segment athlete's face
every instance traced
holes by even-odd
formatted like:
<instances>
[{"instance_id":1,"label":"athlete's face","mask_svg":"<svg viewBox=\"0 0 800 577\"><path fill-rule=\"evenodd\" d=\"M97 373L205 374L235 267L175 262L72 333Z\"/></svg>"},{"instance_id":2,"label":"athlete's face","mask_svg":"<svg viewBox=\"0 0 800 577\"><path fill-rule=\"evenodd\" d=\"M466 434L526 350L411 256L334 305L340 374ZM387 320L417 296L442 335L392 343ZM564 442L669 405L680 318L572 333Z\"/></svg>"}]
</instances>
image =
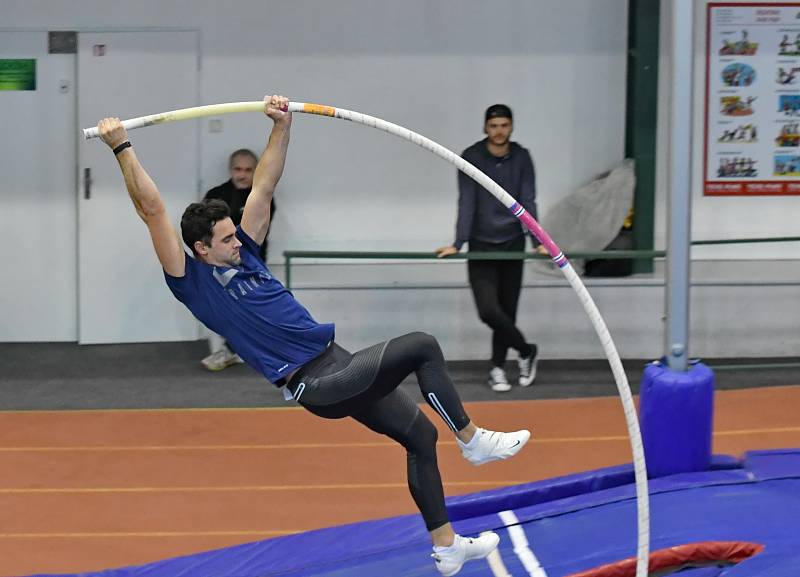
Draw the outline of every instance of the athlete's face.
<instances>
[{"instance_id":1,"label":"athlete's face","mask_svg":"<svg viewBox=\"0 0 800 577\"><path fill-rule=\"evenodd\" d=\"M198 241L201 247L198 247L198 253L203 256L203 260L209 264L220 266L235 267L241 263L240 248L242 244L235 235L236 228L230 218L226 218L214 224L213 229L213 234L210 246Z\"/></svg>"},{"instance_id":2,"label":"athlete's face","mask_svg":"<svg viewBox=\"0 0 800 577\"><path fill-rule=\"evenodd\" d=\"M505 146L509 141L513 126L511 119L502 117L496 117L486 120L484 130L490 143L496 146Z\"/></svg>"},{"instance_id":3,"label":"athlete's face","mask_svg":"<svg viewBox=\"0 0 800 577\"><path fill-rule=\"evenodd\" d=\"M236 189L243 190L251 188L253 183L254 172L256 165L256 160L247 154L235 156L230 164L230 176L233 184Z\"/></svg>"}]
</instances>

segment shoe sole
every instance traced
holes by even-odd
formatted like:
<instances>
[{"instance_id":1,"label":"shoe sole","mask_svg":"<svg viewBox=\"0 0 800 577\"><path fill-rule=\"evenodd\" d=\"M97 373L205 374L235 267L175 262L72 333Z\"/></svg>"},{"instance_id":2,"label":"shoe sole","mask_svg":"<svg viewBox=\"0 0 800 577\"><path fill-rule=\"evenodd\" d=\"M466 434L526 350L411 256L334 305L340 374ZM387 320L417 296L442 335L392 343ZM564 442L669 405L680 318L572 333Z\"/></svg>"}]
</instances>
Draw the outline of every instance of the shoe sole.
<instances>
[{"instance_id":1,"label":"shoe sole","mask_svg":"<svg viewBox=\"0 0 800 577\"><path fill-rule=\"evenodd\" d=\"M515 456L527 443L531 439L531 434L529 430L527 435L524 439L519 441L517 445L512 446L513 452L506 456L493 456L477 461L468 461L475 466L479 466L487 463L496 461L501 460L506 460Z\"/></svg>"},{"instance_id":2,"label":"shoe sole","mask_svg":"<svg viewBox=\"0 0 800 577\"><path fill-rule=\"evenodd\" d=\"M501 385L497 384L493 384L489 381L489 385L492 391L499 392L507 392L511 390L512 386L509 384L503 384Z\"/></svg>"},{"instance_id":3,"label":"shoe sole","mask_svg":"<svg viewBox=\"0 0 800 577\"><path fill-rule=\"evenodd\" d=\"M211 372L218 372L224 370L228 365L223 366L219 367L210 367L206 365L202 366L207 370Z\"/></svg>"},{"instance_id":4,"label":"shoe sole","mask_svg":"<svg viewBox=\"0 0 800 577\"><path fill-rule=\"evenodd\" d=\"M214 372L218 372L236 364L241 364L244 362L236 361L231 361L221 366L210 367L205 364L201 363L204 368L209 371Z\"/></svg>"}]
</instances>

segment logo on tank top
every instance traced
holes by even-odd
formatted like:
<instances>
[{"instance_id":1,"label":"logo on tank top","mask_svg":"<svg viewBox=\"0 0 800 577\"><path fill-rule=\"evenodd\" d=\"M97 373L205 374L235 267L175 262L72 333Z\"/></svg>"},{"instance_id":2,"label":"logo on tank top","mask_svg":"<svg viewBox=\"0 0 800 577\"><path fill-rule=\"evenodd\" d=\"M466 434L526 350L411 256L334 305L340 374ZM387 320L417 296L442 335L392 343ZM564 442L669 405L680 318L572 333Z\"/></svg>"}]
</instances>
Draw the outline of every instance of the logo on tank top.
<instances>
[{"instance_id":1,"label":"logo on tank top","mask_svg":"<svg viewBox=\"0 0 800 577\"><path fill-rule=\"evenodd\" d=\"M230 269L221 274L215 266L212 272L213 276L233 299L238 300L240 296L245 296L262 286L273 278L264 271L256 271L246 278L237 279L236 282L232 282L236 276L240 271L237 269Z\"/></svg>"}]
</instances>

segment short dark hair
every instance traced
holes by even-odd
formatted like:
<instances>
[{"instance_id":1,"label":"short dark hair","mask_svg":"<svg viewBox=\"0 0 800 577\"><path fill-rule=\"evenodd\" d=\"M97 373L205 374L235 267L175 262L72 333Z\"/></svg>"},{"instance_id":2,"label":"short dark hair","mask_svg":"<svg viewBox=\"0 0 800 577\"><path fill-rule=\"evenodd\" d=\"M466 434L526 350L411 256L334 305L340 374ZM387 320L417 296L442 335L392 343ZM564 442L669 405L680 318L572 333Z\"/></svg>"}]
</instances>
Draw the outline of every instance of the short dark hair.
<instances>
[{"instance_id":1,"label":"short dark hair","mask_svg":"<svg viewBox=\"0 0 800 577\"><path fill-rule=\"evenodd\" d=\"M252 158L257 164L258 158L255 153L251 150L246 148L241 148L236 150L230 155L229 160L229 169L233 166L234 159L240 156L246 156Z\"/></svg>"},{"instance_id":2,"label":"short dark hair","mask_svg":"<svg viewBox=\"0 0 800 577\"><path fill-rule=\"evenodd\" d=\"M209 247L213 236L213 226L218 222L230 216L230 210L227 204L219 199L207 199L200 202L190 204L184 212L181 221L181 232L184 243L196 254L194 243L199 240Z\"/></svg>"},{"instance_id":3,"label":"short dark hair","mask_svg":"<svg viewBox=\"0 0 800 577\"><path fill-rule=\"evenodd\" d=\"M513 115L510 107L504 104L495 104L486 108L484 123L491 119L499 117L502 118L507 118L513 121Z\"/></svg>"}]
</instances>

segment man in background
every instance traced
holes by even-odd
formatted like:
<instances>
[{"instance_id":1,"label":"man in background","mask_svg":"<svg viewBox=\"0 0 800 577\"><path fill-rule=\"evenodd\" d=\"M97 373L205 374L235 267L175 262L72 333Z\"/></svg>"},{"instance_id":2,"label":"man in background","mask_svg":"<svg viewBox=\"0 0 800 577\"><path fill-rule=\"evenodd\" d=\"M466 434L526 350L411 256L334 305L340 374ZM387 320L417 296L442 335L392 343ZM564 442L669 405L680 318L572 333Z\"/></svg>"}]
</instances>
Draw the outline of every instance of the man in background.
<instances>
[{"instance_id":1,"label":"man in background","mask_svg":"<svg viewBox=\"0 0 800 577\"><path fill-rule=\"evenodd\" d=\"M254 152L244 147L233 152L229 158L229 180L207 191L204 198L222 200L229 206L231 219L236 227L240 224L246 201L251 191L255 169L258 160ZM219 371L235 364L242 364L243 360L235 353L221 336L209 331L208 339L210 354L201 361L202 366L211 371ZM266 262L269 230L266 238L260 247L261 258ZM275 214L274 199L271 204L271 215Z\"/></svg>"},{"instance_id":2,"label":"man in background","mask_svg":"<svg viewBox=\"0 0 800 577\"><path fill-rule=\"evenodd\" d=\"M518 382L520 386L530 386L536 375L537 345L528 342L516 325L517 308L522 284L523 260L474 260L468 260L468 277L480 319L492 329L492 352L488 383L495 392L506 392L512 389L504 369L508 348L517 349L519 367ZM506 104L495 104L486 109L484 125L485 138L469 147L462 153L462 157L486 174L518 201L533 217L537 218L535 175L532 159L527 149L510 140L513 127L512 110ZM468 242L470 252L522 252L525 248L525 229L516 217L492 194L460 170L458 176L459 196L455 243L436 250L439 258L458 253L462 246ZM538 244L535 238L531 237L533 244Z\"/></svg>"}]
</instances>

